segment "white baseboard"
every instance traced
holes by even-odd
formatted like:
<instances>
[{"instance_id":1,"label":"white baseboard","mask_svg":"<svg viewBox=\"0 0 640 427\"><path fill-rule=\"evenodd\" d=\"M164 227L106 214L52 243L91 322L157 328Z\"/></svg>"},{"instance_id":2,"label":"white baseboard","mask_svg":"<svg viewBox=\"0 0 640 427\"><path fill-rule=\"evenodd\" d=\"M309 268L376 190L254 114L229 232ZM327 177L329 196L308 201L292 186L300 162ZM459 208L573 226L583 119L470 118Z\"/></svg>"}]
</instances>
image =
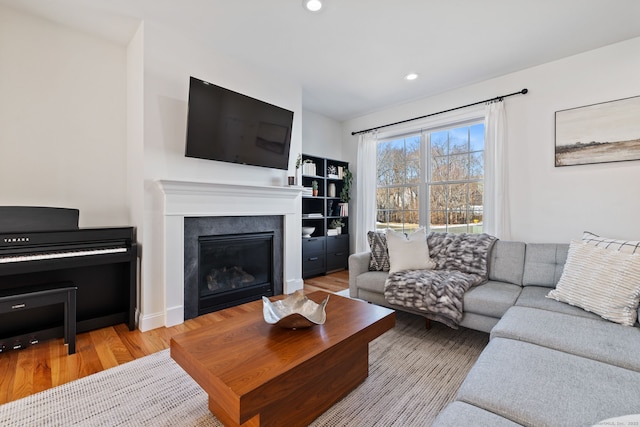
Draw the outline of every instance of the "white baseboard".
<instances>
[{"instance_id":1,"label":"white baseboard","mask_svg":"<svg viewBox=\"0 0 640 427\"><path fill-rule=\"evenodd\" d=\"M168 308L166 315L166 326L168 327L173 326L184 323L184 305L179 305L181 306L176 306Z\"/></svg>"},{"instance_id":2,"label":"white baseboard","mask_svg":"<svg viewBox=\"0 0 640 427\"><path fill-rule=\"evenodd\" d=\"M304 286L304 282L301 278L299 279L295 279L287 280L284 284L283 294L290 294L296 291L297 290L302 290Z\"/></svg>"},{"instance_id":3,"label":"white baseboard","mask_svg":"<svg viewBox=\"0 0 640 427\"><path fill-rule=\"evenodd\" d=\"M164 322L165 318L164 313L156 313L148 315L145 315L141 313L139 319L138 329L143 332L165 326Z\"/></svg>"}]
</instances>

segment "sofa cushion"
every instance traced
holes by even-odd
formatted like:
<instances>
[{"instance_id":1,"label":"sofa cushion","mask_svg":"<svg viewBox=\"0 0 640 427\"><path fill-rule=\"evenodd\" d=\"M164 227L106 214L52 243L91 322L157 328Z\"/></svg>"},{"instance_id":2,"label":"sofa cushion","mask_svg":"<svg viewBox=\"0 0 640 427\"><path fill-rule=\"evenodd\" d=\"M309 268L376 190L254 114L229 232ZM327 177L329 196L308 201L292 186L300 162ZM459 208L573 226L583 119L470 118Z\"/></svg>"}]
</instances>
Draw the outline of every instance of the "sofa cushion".
<instances>
[{"instance_id":1,"label":"sofa cushion","mask_svg":"<svg viewBox=\"0 0 640 427\"><path fill-rule=\"evenodd\" d=\"M549 292L548 297L563 302L580 307L588 311L598 314L604 318L624 325L631 326L635 323L637 316L638 303L640 298L640 254L632 254L598 247L579 241L572 241L563 273L555 289Z\"/></svg>"},{"instance_id":2,"label":"sofa cushion","mask_svg":"<svg viewBox=\"0 0 640 427\"><path fill-rule=\"evenodd\" d=\"M501 319L494 317L487 316L485 315L477 314L465 311L459 325L460 326L468 328L487 333L489 333L498 322Z\"/></svg>"},{"instance_id":3,"label":"sofa cushion","mask_svg":"<svg viewBox=\"0 0 640 427\"><path fill-rule=\"evenodd\" d=\"M545 297L549 292L549 288L537 286L525 286L522 290L517 300L515 305L535 308L563 313L581 317L592 318L604 321L601 317L593 313L588 312L578 307L576 307L547 298Z\"/></svg>"},{"instance_id":4,"label":"sofa cushion","mask_svg":"<svg viewBox=\"0 0 640 427\"><path fill-rule=\"evenodd\" d=\"M521 341L494 337L481 354L459 389L457 400L479 407L523 425L533 425L574 426L593 425L608 418L640 412L640 373L604 363Z\"/></svg>"},{"instance_id":5,"label":"sofa cushion","mask_svg":"<svg viewBox=\"0 0 640 427\"><path fill-rule=\"evenodd\" d=\"M614 323L532 308L515 306L511 308L507 312L492 330L490 335L491 339L498 338L506 338L519 340L584 357L640 372L640 328L620 326Z\"/></svg>"},{"instance_id":6,"label":"sofa cushion","mask_svg":"<svg viewBox=\"0 0 640 427\"><path fill-rule=\"evenodd\" d=\"M443 427L473 426L516 427L520 425L505 418L488 411L466 403L458 401L454 401L448 405L439 413L432 426Z\"/></svg>"},{"instance_id":7,"label":"sofa cushion","mask_svg":"<svg viewBox=\"0 0 640 427\"><path fill-rule=\"evenodd\" d=\"M523 276L526 244L522 242L505 241L497 240L493 246L489 262L489 280L505 282L517 285L521 285Z\"/></svg>"},{"instance_id":8,"label":"sofa cushion","mask_svg":"<svg viewBox=\"0 0 640 427\"><path fill-rule=\"evenodd\" d=\"M526 244L525 261L523 279L523 285L528 286L532 285L537 286L545 286L551 288L555 287L562 274L564 264L566 260L569 244L534 244Z\"/></svg>"},{"instance_id":9,"label":"sofa cushion","mask_svg":"<svg viewBox=\"0 0 640 427\"><path fill-rule=\"evenodd\" d=\"M488 282L470 289L466 292L463 299L464 311L488 316L498 318L502 317L508 309L514 305L522 289L520 286L502 282L492 281Z\"/></svg>"},{"instance_id":10,"label":"sofa cushion","mask_svg":"<svg viewBox=\"0 0 640 427\"><path fill-rule=\"evenodd\" d=\"M392 273L407 270L429 270L434 268L435 264L429 256L429 250L426 239L425 228L419 228L406 236L403 232L397 232L391 229L387 229L387 246L389 254L389 273Z\"/></svg>"},{"instance_id":11,"label":"sofa cushion","mask_svg":"<svg viewBox=\"0 0 640 427\"><path fill-rule=\"evenodd\" d=\"M582 241L591 245L612 250L621 251L619 252L634 254L632 253L640 254L640 241L631 241L608 238L599 236L585 230L582 237Z\"/></svg>"},{"instance_id":12,"label":"sofa cushion","mask_svg":"<svg viewBox=\"0 0 640 427\"><path fill-rule=\"evenodd\" d=\"M369 246L371 251L370 256L369 270L374 271L389 271L389 258L386 238L386 234L381 232L369 231L367 234Z\"/></svg>"}]
</instances>

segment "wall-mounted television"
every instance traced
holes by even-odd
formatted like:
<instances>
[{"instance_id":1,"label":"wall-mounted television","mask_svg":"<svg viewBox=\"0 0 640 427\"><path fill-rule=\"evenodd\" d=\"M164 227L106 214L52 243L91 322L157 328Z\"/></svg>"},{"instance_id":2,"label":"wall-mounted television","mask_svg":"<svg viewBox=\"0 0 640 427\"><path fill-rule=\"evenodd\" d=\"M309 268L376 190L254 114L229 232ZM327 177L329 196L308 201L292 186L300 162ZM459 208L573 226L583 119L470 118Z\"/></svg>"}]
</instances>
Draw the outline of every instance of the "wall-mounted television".
<instances>
[{"instance_id":1,"label":"wall-mounted television","mask_svg":"<svg viewBox=\"0 0 640 427\"><path fill-rule=\"evenodd\" d=\"M186 145L185 156L191 157L287 170L288 166L293 118L293 112L193 77L190 77Z\"/></svg>"}]
</instances>

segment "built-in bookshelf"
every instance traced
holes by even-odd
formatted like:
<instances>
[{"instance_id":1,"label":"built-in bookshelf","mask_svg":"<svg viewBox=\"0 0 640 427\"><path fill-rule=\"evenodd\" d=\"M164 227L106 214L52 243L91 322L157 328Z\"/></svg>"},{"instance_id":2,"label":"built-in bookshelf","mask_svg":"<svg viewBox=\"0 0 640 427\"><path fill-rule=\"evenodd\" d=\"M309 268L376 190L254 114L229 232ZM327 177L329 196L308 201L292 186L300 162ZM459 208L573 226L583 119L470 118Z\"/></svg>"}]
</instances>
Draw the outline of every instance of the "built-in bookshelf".
<instances>
[{"instance_id":1,"label":"built-in bookshelf","mask_svg":"<svg viewBox=\"0 0 640 427\"><path fill-rule=\"evenodd\" d=\"M303 277L307 277L347 268L349 249L349 223L348 204L340 197L345 187L345 172L349 166L347 162L302 154L302 184L305 188L302 197L302 226L315 228L309 237L303 237ZM317 187L317 195L313 193L314 181Z\"/></svg>"}]
</instances>

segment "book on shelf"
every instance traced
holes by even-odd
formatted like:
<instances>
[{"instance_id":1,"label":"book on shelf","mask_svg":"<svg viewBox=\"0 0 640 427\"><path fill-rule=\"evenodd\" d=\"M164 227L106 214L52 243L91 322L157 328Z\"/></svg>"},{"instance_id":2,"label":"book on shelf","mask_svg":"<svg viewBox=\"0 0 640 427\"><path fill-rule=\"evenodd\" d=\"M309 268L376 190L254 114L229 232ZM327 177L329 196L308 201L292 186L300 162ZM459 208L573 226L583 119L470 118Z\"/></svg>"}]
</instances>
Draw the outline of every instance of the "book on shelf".
<instances>
[{"instance_id":1,"label":"book on shelf","mask_svg":"<svg viewBox=\"0 0 640 427\"><path fill-rule=\"evenodd\" d=\"M303 175L308 175L315 176L317 171L316 172L316 167L315 163L309 162L304 162L302 166L303 170L302 171Z\"/></svg>"},{"instance_id":2,"label":"book on shelf","mask_svg":"<svg viewBox=\"0 0 640 427\"><path fill-rule=\"evenodd\" d=\"M340 208L340 216L345 217L349 216L348 215L348 204L346 203L341 203L339 204Z\"/></svg>"},{"instance_id":3,"label":"book on shelf","mask_svg":"<svg viewBox=\"0 0 640 427\"><path fill-rule=\"evenodd\" d=\"M322 213L308 213L301 216L304 218L321 218L323 217Z\"/></svg>"},{"instance_id":4,"label":"book on shelf","mask_svg":"<svg viewBox=\"0 0 640 427\"><path fill-rule=\"evenodd\" d=\"M335 236L339 235L337 229L328 229L327 232L327 236Z\"/></svg>"}]
</instances>

